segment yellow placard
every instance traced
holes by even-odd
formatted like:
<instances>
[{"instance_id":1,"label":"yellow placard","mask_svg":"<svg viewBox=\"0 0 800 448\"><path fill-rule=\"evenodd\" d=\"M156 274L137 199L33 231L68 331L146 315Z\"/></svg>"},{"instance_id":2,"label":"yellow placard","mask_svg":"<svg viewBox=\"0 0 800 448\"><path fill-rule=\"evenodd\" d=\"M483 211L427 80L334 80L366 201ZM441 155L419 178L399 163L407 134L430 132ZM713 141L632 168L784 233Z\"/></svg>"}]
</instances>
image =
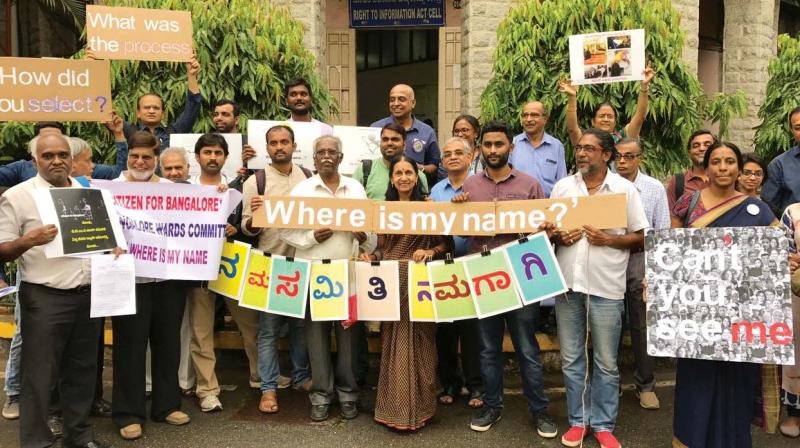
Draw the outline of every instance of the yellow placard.
<instances>
[{"instance_id":1,"label":"yellow placard","mask_svg":"<svg viewBox=\"0 0 800 448\"><path fill-rule=\"evenodd\" d=\"M349 292L348 277L348 260L339 260L328 263L320 262L312 262L311 269L309 298L312 321L333 321L346 320L348 316L348 298Z\"/></svg>"},{"instance_id":2,"label":"yellow placard","mask_svg":"<svg viewBox=\"0 0 800 448\"><path fill-rule=\"evenodd\" d=\"M219 274L216 280L209 282L208 288L213 291L230 298L238 300L241 295L249 258L251 245L238 241L228 242L226 241L223 246L219 270Z\"/></svg>"},{"instance_id":3,"label":"yellow placard","mask_svg":"<svg viewBox=\"0 0 800 448\"><path fill-rule=\"evenodd\" d=\"M242 295L239 301L240 306L261 311L266 311L269 282L269 276L271 265L271 257L258 250L250 250L250 258L246 272L246 278L244 283Z\"/></svg>"},{"instance_id":4,"label":"yellow placard","mask_svg":"<svg viewBox=\"0 0 800 448\"><path fill-rule=\"evenodd\" d=\"M428 271L424 263L417 263L409 262L408 267L408 279L409 283L408 288L408 294L410 317L410 321L425 322L433 322L435 319L431 290Z\"/></svg>"}]
</instances>

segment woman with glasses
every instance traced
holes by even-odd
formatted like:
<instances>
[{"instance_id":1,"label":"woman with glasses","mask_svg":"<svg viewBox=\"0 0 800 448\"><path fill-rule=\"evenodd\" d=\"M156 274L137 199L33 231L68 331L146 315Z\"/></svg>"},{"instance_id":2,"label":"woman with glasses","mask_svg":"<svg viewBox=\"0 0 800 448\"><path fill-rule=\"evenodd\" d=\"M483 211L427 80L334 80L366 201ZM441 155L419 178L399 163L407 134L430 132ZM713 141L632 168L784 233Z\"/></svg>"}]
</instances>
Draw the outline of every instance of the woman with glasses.
<instances>
[{"instance_id":1,"label":"woman with glasses","mask_svg":"<svg viewBox=\"0 0 800 448\"><path fill-rule=\"evenodd\" d=\"M464 114L457 117L454 121L452 132L452 137L459 137L468 141L473 149L479 148L480 126L478 119L471 115ZM480 156L480 151L474 150L472 153L472 159L469 167L468 174L470 175L479 173L483 171L483 163Z\"/></svg>"},{"instance_id":2,"label":"woman with glasses","mask_svg":"<svg viewBox=\"0 0 800 448\"><path fill-rule=\"evenodd\" d=\"M648 97L649 86L656 72L648 66L644 71L644 78L641 82L639 95L635 112L629 123L620 130L618 126L618 115L615 109L610 103L606 102L599 105L592 116L591 127L600 129L611 134L615 142L620 141L623 137L638 138L647 112L649 98ZM577 145L583 133L579 125L577 107L577 87L572 85L571 81L562 79L559 83L559 91L568 95L567 112L567 128L570 140L573 145Z\"/></svg>"},{"instance_id":3,"label":"woman with glasses","mask_svg":"<svg viewBox=\"0 0 800 448\"><path fill-rule=\"evenodd\" d=\"M755 198L759 198L761 187L767 178L767 165L763 159L754 153L745 153L743 157L744 164L743 169L737 181L737 190Z\"/></svg>"}]
</instances>

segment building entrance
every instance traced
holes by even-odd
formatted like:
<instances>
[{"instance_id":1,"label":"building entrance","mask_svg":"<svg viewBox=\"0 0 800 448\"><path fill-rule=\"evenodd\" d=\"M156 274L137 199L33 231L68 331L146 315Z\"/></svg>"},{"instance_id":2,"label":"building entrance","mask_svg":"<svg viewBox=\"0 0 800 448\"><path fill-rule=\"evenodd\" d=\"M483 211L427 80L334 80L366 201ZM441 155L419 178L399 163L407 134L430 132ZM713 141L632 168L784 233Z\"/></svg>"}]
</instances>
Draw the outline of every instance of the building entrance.
<instances>
[{"instance_id":1,"label":"building entrance","mask_svg":"<svg viewBox=\"0 0 800 448\"><path fill-rule=\"evenodd\" d=\"M402 83L410 85L415 91L416 103L415 114L418 119L428 122L433 128L438 128L438 106L439 87L438 83L439 29L370 30L356 30L356 80L358 96L357 113L357 125L366 127L373 122L389 115L388 104L388 95L392 86Z\"/></svg>"}]
</instances>

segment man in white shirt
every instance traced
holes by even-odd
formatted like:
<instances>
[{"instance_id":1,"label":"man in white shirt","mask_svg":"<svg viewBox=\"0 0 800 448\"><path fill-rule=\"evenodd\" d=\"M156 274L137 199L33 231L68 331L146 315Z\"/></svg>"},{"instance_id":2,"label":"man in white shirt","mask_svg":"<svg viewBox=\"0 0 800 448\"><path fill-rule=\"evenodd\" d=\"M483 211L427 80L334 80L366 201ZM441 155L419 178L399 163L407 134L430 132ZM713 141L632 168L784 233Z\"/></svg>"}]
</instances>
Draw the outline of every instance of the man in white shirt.
<instances>
[{"instance_id":1,"label":"man in white shirt","mask_svg":"<svg viewBox=\"0 0 800 448\"><path fill-rule=\"evenodd\" d=\"M63 446L100 448L108 446L94 441L92 426L88 418L94 395L97 360L97 343L101 328L99 319L90 319L90 262L88 258L63 257L47 259L42 246L56 239L58 231L55 225L43 225L33 197L33 190L60 187L78 187L77 181L70 176L73 160L68 142L61 133L35 137L31 144L38 175L7 190L0 198L0 262L17 260L22 281L19 290L18 305L21 309L22 353L22 384L20 400L20 446L51 446L55 441L47 422L47 412L51 404L51 391L60 383L60 398L65 428Z\"/></svg>"},{"instance_id":2,"label":"man in white shirt","mask_svg":"<svg viewBox=\"0 0 800 448\"><path fill-rule=\"evenodd\" d=\"M636 393L642 408L654 410L659 409L660 405L655 389L655 380L654 376L655 360L647 354L646 321L646 307L643 297L643 281L645 269L644 256L644 247L631 250L627 269L625 301L630 324L631 341L634 354ZM623 138L616 145L616 168L619 175L633 183L640 195L644 211L650 228L665 229L670 227L670 215L666 190L661 182L641 172L639 168L643 154L641 145L637 139Z\"/></svg>"},{"instance_id":3,"label":"man in white shirt","mask_svg":"<svg viewBox=\"0 0 800 448\"><path fill-rule=\"evenodd\" d=\"M308 316L305 325L312 379L310 398L312 406L310 418L314 421L325 421L329 415L328 408L337 393L343 419L354 419L358 414L356 404L359 394L359 387L356 377L358 335L363 331L363 325L359 324L344 329L340 322L312 321ZM340 138L332 136L323 136L316 139L313 146L314 161L318 174L301 182L291 190L291 195L301 197L322 197L356 199L368 199L363 187L358 181L338 174L338 169L343 157ZM359 254L359 250L369 251L373 245L373 238L361 232L334 231L328 227L314 230L286 229L281 231L281 238L296 248L295 257L314 260L327 259L349 259ZM334 326L337 344L336 365L333 369L330 348L331 326Z\"/></svg>"},{"instance_id":4,"label":"man in white shirt","mask_svg":"<svg viewBox=\"0 0 800 448\"><path fill-rule=\"evenodd\" d=\"M575 154L578 173L562 179L555 184L550 198L578 197L595 195L624 193L627 197L627 229L602 230L586 225L581 228L560 232L557 236L557 256L569 291L565 297L556 298L556 314L568 408L569 429L562 438L562 444L571 447L580 446L590 430L603 448L616 448L621 446L613 434L618 410L619 371L617 365L618 344L621 330L626 286L626 271L630 251L643 246L643 230L649 226L642 205L638 190L631 182L608 170L608 164L615 154L614 141L608 132L592 128L585 131L575 148ZM585 353L587 327L591 328L594 363L593 376L586 382L588 368Z\"/></svg>"}]
</instances>

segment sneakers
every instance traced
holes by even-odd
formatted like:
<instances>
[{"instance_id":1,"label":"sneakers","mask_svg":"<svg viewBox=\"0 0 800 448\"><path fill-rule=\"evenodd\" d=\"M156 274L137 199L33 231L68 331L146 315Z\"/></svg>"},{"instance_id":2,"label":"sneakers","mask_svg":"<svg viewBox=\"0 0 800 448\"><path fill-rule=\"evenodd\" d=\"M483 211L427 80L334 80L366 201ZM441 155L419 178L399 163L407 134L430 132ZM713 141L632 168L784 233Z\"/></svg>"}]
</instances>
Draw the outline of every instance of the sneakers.
<instances>
[{"instance_id":1,"label":"sneakers","mask_svg":"<svg viewBox=\"0 0 800 448\"><path fill-rule=\"evenodd\" d=\"M210 395L199 399L199 405L203 413L204 412L211 412L222 411L223 409L222 405L220 401L216 395Z\"/></svg>"},{"instance_id":2,"label":"sneakers","mask_svg":"<svg viewBox=\"0 0 800 448\"><path fill-rule=\"evenodd\" d=\"M561 441L562 445L569 447L577 447L581 445L583 441L588 435L590 431L588 428L577 426L571 426L569 430L562 436Z\"/></svg>"},{"instance_id":3,"label":"sneakers","mask_svg":"<svg viewBox=\"0 0 800 448\"><path fill-rule=\"evenodd\" d=\"M329 416L329 405L325 404L319 405L312 405L311 410L310 417L312 421L317 422L321 422L327 420Z\"/></svg>"},{"instance_id":4,"label":"sneakers","mask_svg":"<svg viewBox=\"0 0 800 448\"><path fill-rule=\"evenodd\" d=\"M54 438L59 439L63 437L63 418L58 415L48 415L47 420L47 424Z\"/></svg>"},{"instance_id":5,"label":"sneakers","mask_svg":"<svg viewBox=\"0 0 800 448\"><path fill-rule=\"evenodd\" d=\"M181 411L172 411L165 419L166 422L172 425L178 426L187 424L191 421L189 416L185 413Z\"/></svg>"},{"instance_id":6,"label":"sneakers","mask_svg":"<svg viewBox=\"0 0 800 448\"><path fill-rule=\"evenodd\" d=\"M259 378L250 378L249 381L249 388L254 389L260 389L261 387L261 382Z\"/></svg>"},{"instance_id":7,"label":"sneakers","mask_svg":"<svg viewBox=\"0 0 800 448\"><path fill-rule=\"evenodd\" d=\"M621 445L612 433L608 431L601 431L599 432L595 432L594 436L599 443L602 448L621 448Z\"/></svg>"},{"instance_id":8,"label":"sneakers","mask_svg":"<svg viewBox=\"0 0 800 448\"><path fill-rule=\"evenodd\" d=\"M340 409L342 418L349 420L355 419L358 415L358 409L355 401L350 401L346 402L340 402Z\"/></svg>"},{"instance_id":9,"label":"sneakers","mask_svg":"<svg viewBox=\"0 0 800 448\"><path fill-rule=\"evenodd\" d=\"M660 408L660 403L658 398L654 391L643 392L639 392L637 389L636 395L639 400L641 407L645 409L652 410L656 410Z\"/></svg>"},{"instance_id":10,"label":"sneakers","mask_svg":"<svg viewBox=\"0 0 800 448\"><path fill-rule=\"evenodd\" d=\"M470 429L479 432L484 432L489 430L493 424L500 420L501 416L501 409L497 408L491 408L487 406L480 409L475 412L470 423Z\"/></svg>"},{"instance_id":11,"label":"sneakers","mask_svg":"<svg viewBox=\"0 0 800 448\"><path fill-rule=\"evenodd\" d=\"M558 428L552 419L547 412L541 412L536 415L537 420L536 422L537 434L541 437L550 439L555 438L558 432Z\"/></svg>"},{"instance_id":12,"label":"sneakers","mask_svg":"<svg viewBox=\"0 0 800 448\"><path fill-rule=\"evenodd\" d=\"M11 395L7 397L7 398L3 406L2 411L2 417L9 420L14 420L19 418L19 395Z\"/></svg>"}]
</instances>

